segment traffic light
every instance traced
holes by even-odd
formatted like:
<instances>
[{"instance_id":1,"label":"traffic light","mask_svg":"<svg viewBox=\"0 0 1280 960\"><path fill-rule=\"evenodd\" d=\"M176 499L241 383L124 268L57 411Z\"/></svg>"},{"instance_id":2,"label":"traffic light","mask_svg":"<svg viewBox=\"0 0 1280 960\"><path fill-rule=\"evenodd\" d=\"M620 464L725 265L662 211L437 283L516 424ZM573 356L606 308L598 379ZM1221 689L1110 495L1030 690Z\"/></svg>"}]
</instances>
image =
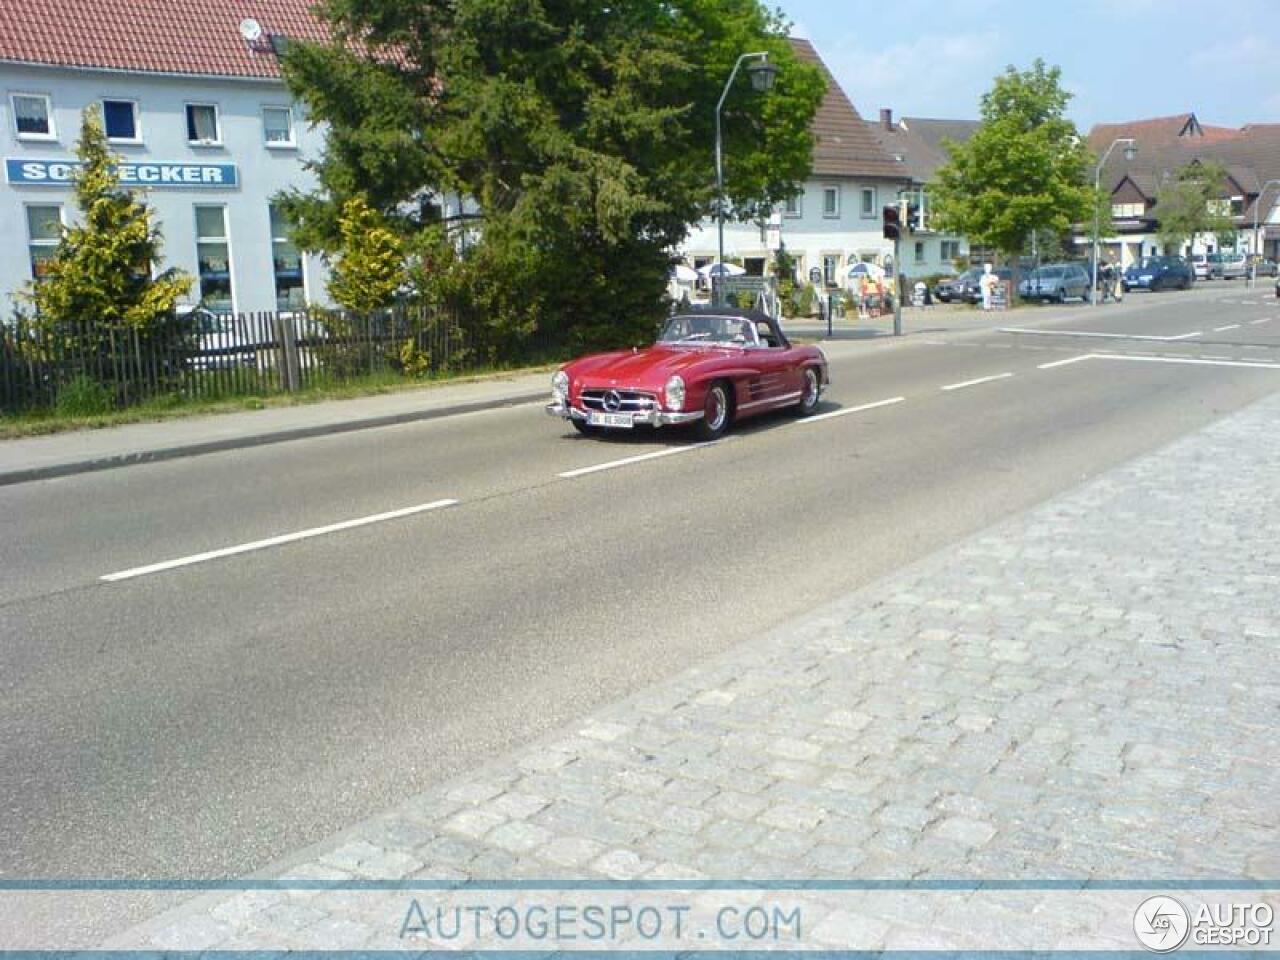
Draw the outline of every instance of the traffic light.
<instances>
[{"instance_id":1,"label":"traffic light","mask_svg":"<svg viewBox=\"0 0 1280 960\"><path fill-rule=\"evenodd\" d=\"M901 234L901 219L900 210L897 205L884 205L883 210L883 239L898 240Z\"/></svg>"}]
</instances>

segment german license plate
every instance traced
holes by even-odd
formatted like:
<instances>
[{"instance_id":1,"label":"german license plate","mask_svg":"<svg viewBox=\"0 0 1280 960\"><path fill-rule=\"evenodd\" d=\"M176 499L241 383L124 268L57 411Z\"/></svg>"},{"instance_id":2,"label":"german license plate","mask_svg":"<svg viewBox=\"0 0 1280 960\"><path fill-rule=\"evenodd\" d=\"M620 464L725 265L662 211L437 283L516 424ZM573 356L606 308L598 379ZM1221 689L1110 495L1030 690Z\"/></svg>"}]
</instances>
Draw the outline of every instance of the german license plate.
<instances>
[{"instance_id":1,"label":"german license plate","mask_svg":"<svg viewBox=\"0 0 1280 960\"><path fill-rule=\"evenodd\" d=\"M633 427L633 415L629 413L613 413L593 411L588 411L588 425L629 429Z\"/></svg>"}]
</instances>

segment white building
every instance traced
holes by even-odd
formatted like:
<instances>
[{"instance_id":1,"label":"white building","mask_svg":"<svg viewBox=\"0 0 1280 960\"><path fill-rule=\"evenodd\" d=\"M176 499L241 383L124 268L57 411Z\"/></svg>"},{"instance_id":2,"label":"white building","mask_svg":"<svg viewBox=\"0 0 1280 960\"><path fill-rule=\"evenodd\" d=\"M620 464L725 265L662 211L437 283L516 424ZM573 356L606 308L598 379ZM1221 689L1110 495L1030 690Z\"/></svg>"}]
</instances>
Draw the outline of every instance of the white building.
<instances>
[{"instance_id":1,"label":"white building","mask_svg":"<svg viewBox=\"0 0 1280 960\"><path fill-rule=\"evenodd\" d=\"M825 287L842 286L848 266L860 261L891 265L894 243L882 237L882 206L897 202L900 191L910 187L910 179L902 165L887 156L808 40L791 40L799 58L822 69L828 85L811 127L815 138L812 173L799 196L787 204L781 215L781 242L797 263L797 276L807 279L815 269ZM768 230L756 224L725 223L725 260L740 260L749 274L763 275L771 258ZM709 220L692 231L681 251L691 266L700 267L716 261L718 241L716 224Z\"/></svg>"},{"instance_id":2,"label":"white building","mask_svg":"<svg viewBox=\"0 0 1280 960\"><path fill-rule=\"evenodd\" d=\"M894 124L891 112L882 109L878 123L865 122L808 40L792 39L798 57L821 68L827 82L827 92L813 120L814 149L812 173L799 196L784 205L774 239L767 225L732 223L725 224L725 259L741 261L749 275L765 274L772 255L769 241L780 242L797 262L797 277L807 280L815 275L826 289L842 285L849 266L861 261L892 266L894 243L883 237L883 207L905 200L925 210L922 219L907 223L901 242L902 271L909 277L952 272L954 259L969 254L969 244L964 238L932 231L927 213L927 183L945 158L941 138L966 139L977 124L963 121L905 120ZM692 232L680 253L696 269L717 260L717 225L709 220Z\"/></svg>"},{"instance_id":3,"label":"white building","mask_svg":"<svg viewBox=\"0 0 1280 960\"><path fill-rule=\"evenodd\" d=\"M71 181L83 109L94 105L102 111L111 147L121 158L121 179L142 191L163 232L162 267L177 266L194 277L189 299L222 311L272 311L325 300L325 271L319 258L301 255L286 239L286 225L271 199L282 189L314 186L304 161L320 154L323 133L311 129L281 80L277 52L289 38L318 39L322 30L303 0L193 0L183 5L153 2L140 6L127 0L27 0L0 17L0 153L5 167L0 197L0 318L11 315L14 294L40 272L40 264L56 244L59 224L71 223L76 214Z\"/></svg>"}]
</instances>

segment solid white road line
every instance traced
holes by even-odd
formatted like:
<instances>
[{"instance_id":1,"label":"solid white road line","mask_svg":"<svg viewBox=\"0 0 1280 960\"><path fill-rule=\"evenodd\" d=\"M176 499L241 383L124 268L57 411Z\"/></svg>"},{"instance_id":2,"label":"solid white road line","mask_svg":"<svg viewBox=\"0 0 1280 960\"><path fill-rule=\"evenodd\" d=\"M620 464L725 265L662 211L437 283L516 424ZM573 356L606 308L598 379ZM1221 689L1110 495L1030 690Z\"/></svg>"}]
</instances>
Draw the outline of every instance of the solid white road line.
<instances>
[{"instance_id":1,"label":"solid white road line","mask_svg":"<svg viewBox=\"0 0 1280 960\"><path fill-rule=\"evenodd\" d=\"M1235 323L1237 324L1230 324L1214 328L1214 332L1222 332L1239 328L1241 324Z\"/></svg>"},{"instance_id":2,"label":"solid white road line","mask_svg":"<svg viewBox=\"0 0 1280 960\"><path fill-rule=\"evenodd\" d=\"M1015 376L1011 371L999 374L975 379L943 386L940 389L944 391L950 391L957 390L990 382L1009 378Z\"/></svg>"},{"instance_id":3,"label":"solid white road line","mask_svg":"<svg viewBox=\"0 0 1280 960\"><path fill-rule=\"evenodd\" d=\"M1251 322L1251 325L1258 325L1269 322L1273 318L1262 318Z\"/></svg>"},{"instance_id":4,"label":"solid white road line","mask_svg":"<svg viewBox=\"0 0 1280 960\"><path fill-rule=\"evenodd\" d=\"M899 396L883 400L846 408L808 417L795 421L796 425L810 424L851 414L888 406L903 402L907 398Z\"/></svg>"},{"instance_id":5,"label":"solid white road line","mask_svg":"<svg viewBox=\"0 0 1280 960\"><path fill-rule=\"evenodd\" d=\"M676 447L665 448L657 451L564 472L557 474L560 478L571 479L607 470L673 455L701 449L726 442L728 438L719 440Z\"/></svg>"},{"instance_id":6,"label":"solid white road line","mask_svg":"<svg viewBox=\"0 0 1280 960\"><path fill-rule=\"evenodd\" d=\"M1090 355L1095 359L1156 362L1175 364L1222 366L1232 367L1266 369L1280 369L1280 363L1240 361L1221 359L1206 359L1186 357L1160 356L1145 356L1099 353Z\"/></svg>"},{"instance_id":7,"label":"solid white road line","mask_svg":"<svg viewBox=\"0 0 1280 960\"><path fill-rule=\"evenodd\" d=\"M1110 339L1143 340L1166 342L1188 339L1202 335L1203 331L1194 331L1178 335L1165 336L1129 334L1105 332L1082 331L1046 330L1024 328L1000 328L1000 332L1007 333L1046 336L1063 336Z\"/></svg>"},{"instance_id":8,"label":"solid white road line","mask_svg":"<svg viewBox=\"0 0 1280 960\"><path fill-rule=\"evenodd\" d=\"M1037 369L1046 370L1073 364L1091 358L1093 354L1086 354L1038 365Z\"/></svg>"},{"instance_id":9,"label":"solid white road line","mask_svg":"<svg viewBox=\"0 0 1280 960\"><path fill-rule=\"evenodd\" d=\"M387 512L277 536L265 539L117 572L101 576L102 581L115 582L271 547L439 509L455 505L460 501L453 499L444 499Z\"/></svg>"}]
</instances>

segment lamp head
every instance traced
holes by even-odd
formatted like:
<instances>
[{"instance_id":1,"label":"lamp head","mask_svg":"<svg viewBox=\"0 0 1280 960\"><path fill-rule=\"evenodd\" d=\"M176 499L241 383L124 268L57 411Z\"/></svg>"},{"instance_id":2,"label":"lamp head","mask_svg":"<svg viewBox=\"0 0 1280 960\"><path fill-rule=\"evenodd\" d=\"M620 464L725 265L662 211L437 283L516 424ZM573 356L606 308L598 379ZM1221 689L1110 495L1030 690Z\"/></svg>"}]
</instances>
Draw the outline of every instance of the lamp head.
<instances>
[{"instance_id":1,"label":"lamp head","mask_svg":"<svg viewBox=\"0 0 1280 960\"><path fill-rule=\"evenodd\" d=\"M763 93L772 90L778 73L776 66L769 62L766 55L759 61L753 62L746 67L754 90Z\"/></svg>"}]
</instances>

